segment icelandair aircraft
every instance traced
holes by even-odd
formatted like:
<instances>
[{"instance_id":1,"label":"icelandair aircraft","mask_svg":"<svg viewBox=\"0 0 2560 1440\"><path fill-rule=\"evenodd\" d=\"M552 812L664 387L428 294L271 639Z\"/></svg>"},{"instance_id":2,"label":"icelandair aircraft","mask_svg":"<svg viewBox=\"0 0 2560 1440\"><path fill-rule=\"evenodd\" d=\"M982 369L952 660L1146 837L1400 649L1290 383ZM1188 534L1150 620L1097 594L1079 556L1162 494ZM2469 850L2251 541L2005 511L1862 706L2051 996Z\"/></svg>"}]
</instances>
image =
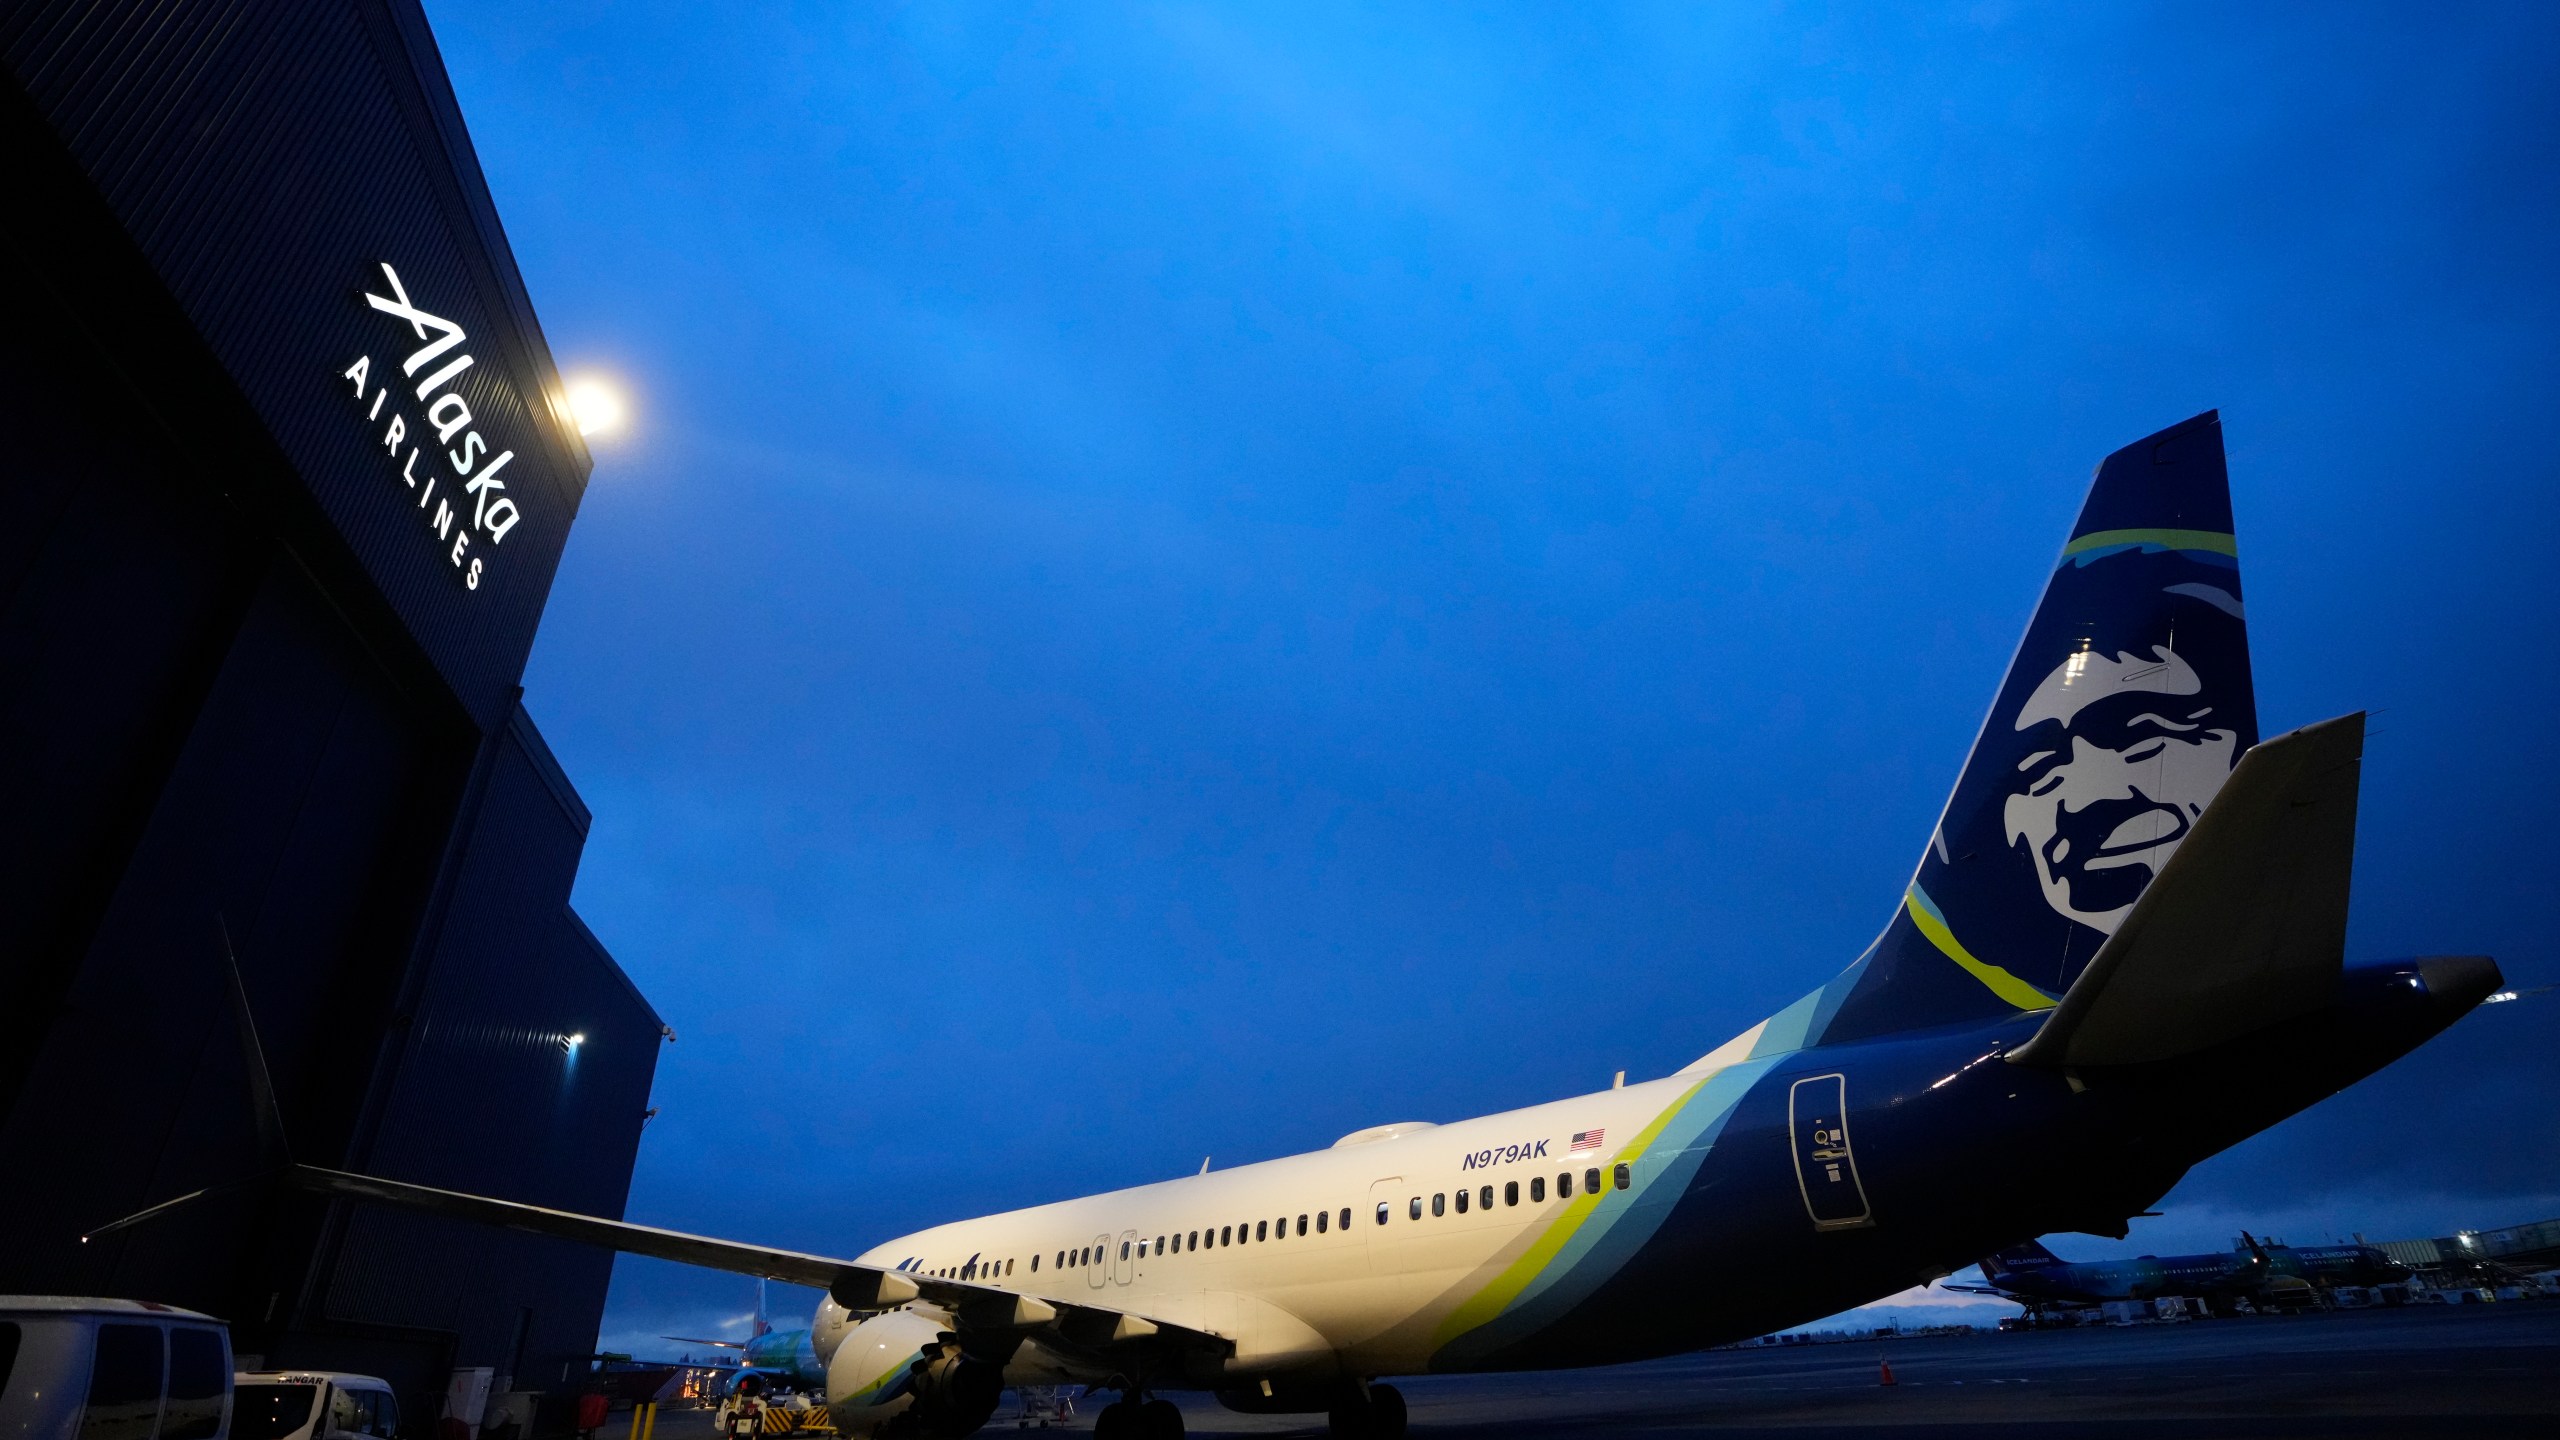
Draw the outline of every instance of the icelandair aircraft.
<instances>
[{"instance_id":1,"label":"icelandair aircraft","mask_svg":"<svg viewBox=\"0 0 2560 1440\"><path fill-rule=\"evenodd\" d=\"M2045 1232L2120 1236L2194 1164L2388 1064L2459 1018L2501 983L2488 958L2440 957L2346 967L2343 958L2364 718L2351 714L2260 741L2220 425L2208 412L2105 459L1954 790L1881 934L1846 970L1766 1020L1662 1078L1474 1120L1377 1125L1317 1152L938 1226L841 1258L786 1252L300 1165L284 1172L297 1185L825 1288L811 1331L836 1424L857 1433L965 1436L989 1419L1003 1386L1075 1382L1122 1391L1095 1425L1102 1440L1174 1440L1184 1422L1162 1393L1206 1390L1243 1411L1325 1412L1336 1436L1395 1437L1405 1426L1393 1375L1584 1366L1662 1356L1794 1326L1935 1278Z\"/></svg>"},{"instance_id":2,"label":"icelandair aircraft","mask_svg":"<svg viewBox=\"0 0 2560 1440\"><path fill-rule=\"evenodd\" d=\"M749 1338L745 1342L670 1335L663 1338L684 1343L740 1352L740 1365L727 1379L732 1391L741 1382L751 1377L792 1389L824 1389L827 1366L816 1353L809 1329L776 1331L767 1318L767 1300L764 1279L759 1276Z\"/></svg>"},{"instance_id":3,"label":"icelandair aircraft","mask_svg":"<svg viewBox=\"0 0 2560 1440\"><path fill-rule=\"evenodd\" d=\"M2047 1304L2070 1306L2171 1295L2194 1296L2222 1304L2244 1298L2259 1306L2296 1308L2319 1304L2321 1292L2341 1285L2372 1286L2406 1280L2411 1272L2377 1246L2360 1244L2296 1247L2261 1242L2243 1231L2231 1252L2069 1263L2032 1240L1980 1261L1987 1286L1949 1285L1949 1289L2004 1296L2037 1311Z\"/></svg>"}]
</instances>

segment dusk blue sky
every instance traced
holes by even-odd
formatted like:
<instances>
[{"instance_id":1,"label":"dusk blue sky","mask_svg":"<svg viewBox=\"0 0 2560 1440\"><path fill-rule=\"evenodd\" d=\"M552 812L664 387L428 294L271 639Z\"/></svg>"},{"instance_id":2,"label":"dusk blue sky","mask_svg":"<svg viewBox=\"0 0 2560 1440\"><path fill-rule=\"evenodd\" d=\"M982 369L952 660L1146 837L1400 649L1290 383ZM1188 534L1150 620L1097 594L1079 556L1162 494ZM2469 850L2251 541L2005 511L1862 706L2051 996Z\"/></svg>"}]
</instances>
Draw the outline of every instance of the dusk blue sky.
<instances>
[{"instance_id":1,"label":"dusk blue sky","mask_svg":"<svg viewBox=\"0 0 2560 1440\"><path fill-rule=\"evenodd\" d=\"M612 376L632 393L635 427L596 444L597 465L527 677L527 703L596 814L575 904L681 1037L662 1053L631 1218L844 1255L931 1222L1317 1147L1374 1122L1463 1117L1672 1071L1854 959L1889 916L2101 455L2208 407L2225 419L2265 730L2372 708L2350 954L2495 953L2519 985L2552 983L2560 511L2553 439L2560 175L2560 12L2546 6L1054 7L428 4L509 236L563 370ZM2526 999L2194 1172L2129 1244L2062 1236L2071 1256L2224 1246L2236 1225L2299 1239L2432 1232L2560 1215L2560 1000ZM605 1328L616 1349L738 1323L751 1281L623 1259Z\"/></svg>"}]
</instances>

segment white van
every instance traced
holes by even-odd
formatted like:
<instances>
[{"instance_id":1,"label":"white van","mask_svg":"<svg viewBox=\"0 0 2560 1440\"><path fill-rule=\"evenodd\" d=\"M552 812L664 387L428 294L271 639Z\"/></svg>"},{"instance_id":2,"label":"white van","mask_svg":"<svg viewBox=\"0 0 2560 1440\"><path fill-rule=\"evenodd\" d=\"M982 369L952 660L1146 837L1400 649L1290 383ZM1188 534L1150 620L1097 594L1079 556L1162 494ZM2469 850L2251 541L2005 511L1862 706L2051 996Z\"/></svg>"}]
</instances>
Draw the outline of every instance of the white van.
<instances>
[{"instance_id":1,"label":"white van","mask_svg":"<svg viewBox=\"0 0 2560 1440\"><path fill-rule=\"evenodd\" d=\"M195 1312L129 1300L67 1297L0 1296L0 1440L229 1440L232 1364L228 1331L222 1321Z\"/></svg>"},{"instance_id":2,"label":"white van","mask_svg":"<svg viewBox=\"0 0 2560 1440\"><path fill-rule=\"evenodd\" d=\"M235 1376L232 1426L229 1440L349 1440L353 1437L393 1437L401 1423L398 1403L388 1383L376 1377L339 1372L293 1371L244 1373Z\"/></svg>"}]
</instances>

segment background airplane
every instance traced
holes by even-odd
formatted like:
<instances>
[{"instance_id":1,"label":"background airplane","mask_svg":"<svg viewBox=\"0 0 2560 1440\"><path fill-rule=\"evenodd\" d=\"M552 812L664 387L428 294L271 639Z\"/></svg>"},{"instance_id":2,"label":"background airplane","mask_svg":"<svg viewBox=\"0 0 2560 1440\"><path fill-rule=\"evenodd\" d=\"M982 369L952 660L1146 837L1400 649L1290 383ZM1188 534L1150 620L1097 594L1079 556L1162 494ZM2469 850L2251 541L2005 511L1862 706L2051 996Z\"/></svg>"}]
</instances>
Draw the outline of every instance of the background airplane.
<instances>
[{"instance_id":1,"label":"background airplane","mask_svg":"<svg viewBox=\"0 0 2560 1440\"><path fill-rule=\"evenodd\" d=\"M1320 1151L938 1226L841 1258L774 1249L304 1165L284 1166L287 1183L826 1289L810 1330L835 1422L847 1432L966 1435L988 1421L1005 1386L1080 1383L1124 1392L1095 1417L1099 1440L1174 1440L1184 1421L1164 1391L1206 1391L1236 1410L1325 1413L1336 1436L1394 1439L1406 1426L1393 1375L1600 1365L1681 1352L1807 1323L2060 1229L2121 1237L2191 1166L2379 1069L2456 1021L2501 985L2496 964L2476 955L2343 964L2364 717L2327 720L2260 742L2219 419L2208 412L2106 457L1951 796L1880 936L1836 978L1667 1077L1469 1121L1373 1125Z\"/></svg>"},{"instance_id":2,"label":"background airplane","mask_svg":"<svg viewBox=\"0 0 2560 1440\"><path fill-rule=\"evenodd\" d=\"M2007 1249L1980 1262L1987 1285L1947 1284L1946 1289L2003 1296L2035 1309L2050 1305L2092 1305L2114 1300L2147 1299L2170 1295L2202 1297L2221 1306L2242 1297L2259 1307L2300 1308L2318 1303L2322 1293L2341 1285L2372 1286L2405 1280L2411 1272L2376 1246L2347 1244L2299 1247L2263 1243L2244 1232L2230 1252L2086 1262L2066 1262L2033 1240Z\"/></svg>"},{"instance_id":3,"label":"background airplane","mask_svg":"<svg viewBox=\"0 0 2560 1440\"><path fill-rule=\"evenodd\" d=\"M741 1363L727 1382L732 1387L749 1376L758 1376L791 1389L821 1390L825 1382L825 1366L817 1354L807 1327L777 1332L769 1321L765 1279L759 1276L749 1339L734 1341L669 1335L664 1338L680 1342L741 1352Z\"/></svg>"}]
</instances>

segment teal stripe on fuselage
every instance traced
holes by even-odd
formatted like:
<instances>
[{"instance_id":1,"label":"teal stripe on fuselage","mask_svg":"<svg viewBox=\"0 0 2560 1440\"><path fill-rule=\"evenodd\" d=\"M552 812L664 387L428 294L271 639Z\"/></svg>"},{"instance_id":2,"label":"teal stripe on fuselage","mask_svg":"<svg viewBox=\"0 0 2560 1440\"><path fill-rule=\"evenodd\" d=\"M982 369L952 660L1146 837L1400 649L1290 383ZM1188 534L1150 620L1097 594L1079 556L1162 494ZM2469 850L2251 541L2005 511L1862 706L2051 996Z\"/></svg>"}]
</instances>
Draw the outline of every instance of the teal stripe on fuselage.
<instances>
[{"instance_id":1,"label":"teal stripe on fuselage","mask_svg":"<svg viewBox=\"0 0 2560 1440\"><path fill-rule=\"evenodd\" d=\"M1638 1183L1631 1191L1608 1193L1601 1208L1499 1316L1451 1340L1433 1356L1432 1369L1465 1368L1503 1350L1533 1339L1538 1332L1560 1321L1641 1252L1685 1194L1741 1100L1780 1057L1773 1055L1737 1063L1715 1074L1689 1096L1637 1163Z\"/></svg>"}]
</instances>

